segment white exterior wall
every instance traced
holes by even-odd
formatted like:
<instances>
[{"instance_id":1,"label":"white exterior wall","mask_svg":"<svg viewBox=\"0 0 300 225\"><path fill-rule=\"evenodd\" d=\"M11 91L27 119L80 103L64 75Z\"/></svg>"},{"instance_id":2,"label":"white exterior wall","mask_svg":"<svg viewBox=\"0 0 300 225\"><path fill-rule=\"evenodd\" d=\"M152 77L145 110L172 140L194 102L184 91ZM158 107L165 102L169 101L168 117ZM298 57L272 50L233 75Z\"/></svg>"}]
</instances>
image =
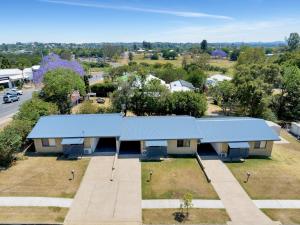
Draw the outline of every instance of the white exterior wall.
<instances>
[{"instance_id":1,"label":"white exterior wall","mask_svg":"<svg viewBox=\"0 0 300 225\"><path fill-rule=\"evenodd\" d=\"M211 143L211 144L215 151L219 154L222 152L222 143Z\"/></svg>"},{"instance_id":2,"label":"white exterior wall","mask_svg":"<svg viewBox=\"0 0 300 225\"><path fill-rule=\"evenodd\" d=\"M178 155L183 154L181 155L188 154L195 154L197 151L197 141L196 139L192 139L191 141L190 139L190 147L177 147L177 140L168 140L167 142L168 144L167 149L167 153L170 154Z\"/></svg>"},{"instance_id":3,"label":"white exterior wall","mask_svg":"<svg viewBox=\"0 0 300 225\"><path fill-rule=\"evenodd\" d=\"M219 155L223 154L223 156L226 156L228 151L228 144L226 143L211 143L212 146L217 153Z\"/></svg>"},{"instance_id":4,"label":"white exterior wall","mask_svg":"<svg viewBox=\"0 0 300 225\"><path fill-rule=\"evenodd\" d=\"M91 152L94 152L97 146L99 139L100 138L91 138Z\"/></svg>"},{"instance_id":5,"label":"white exterior wall","mask_svg":"<svg viewBox=\"0 0 300 225\"><path fill-rule=\"evenodd\" d=\"M300 136L300 123L295 123L294 121L291 125L291 130L290 128L291 133L293 133L295 135Z\"/></svg>"}]
</instances>

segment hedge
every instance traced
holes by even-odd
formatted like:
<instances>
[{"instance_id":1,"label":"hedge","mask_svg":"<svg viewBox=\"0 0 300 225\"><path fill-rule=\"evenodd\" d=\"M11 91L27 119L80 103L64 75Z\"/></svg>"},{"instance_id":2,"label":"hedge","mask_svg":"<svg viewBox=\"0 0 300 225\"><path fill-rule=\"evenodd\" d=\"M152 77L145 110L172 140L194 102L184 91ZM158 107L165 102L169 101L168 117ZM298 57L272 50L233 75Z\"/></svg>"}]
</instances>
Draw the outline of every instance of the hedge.
<instances>
[{"instance_id":1,"label":"hedge","mask_svg":"<svg viewBox=\"0 0 300 225\"><path fill-rule=\"evenodd\" d=\"M96 96L99 97L108 97L110 92L111 93L113 92L117 89L117 85L116 85L112 83L97 83L99 84L95 84L91 86L91 92L96 93Z\"/></svg>"}]
</instances>

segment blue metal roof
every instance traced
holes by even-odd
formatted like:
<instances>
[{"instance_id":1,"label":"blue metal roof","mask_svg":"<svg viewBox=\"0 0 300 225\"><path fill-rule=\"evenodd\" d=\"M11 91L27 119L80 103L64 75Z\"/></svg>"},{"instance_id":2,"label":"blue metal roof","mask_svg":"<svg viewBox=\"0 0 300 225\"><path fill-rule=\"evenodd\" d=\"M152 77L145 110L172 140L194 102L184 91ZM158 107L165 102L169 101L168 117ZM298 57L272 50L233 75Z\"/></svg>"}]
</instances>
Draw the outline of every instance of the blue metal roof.
<instances>
[{"instance_id":1,"label":"blue metal roof","mask_svg":"<svg viewBox=\"0 0 300 225\"><path fill-rule=\"evenodd\" d=\"M233 149L237 149L235 148L239 149L250 148L249 143L247 142L230 142L232 143L228 143L228 146Z\"/></svg>"},{"instance_id":2,"label":"blue metal roof","mask_svg":"<svg viewBox=\"0 0 300 225\"><path fill-rule=\"evenodd\" d=\"M83 144L84 140L84 138L63 138L61 144L64 145L71 145L75 144L73 145L78 145Z\"/></svg>"},{"instance_id":3,"label":"blue metal roof","mask_svg":"<svg viewBox=\"0 0 300 225\"><path fill-rule=\"evenodd\" d=\"M200 139L202 135L200 130L198 132L194 117L186 116L149 116L147 117L126 117L124 118L122 130L120 140L123 141L146 140L157 140L180 139Z\"/></svg>"},{"instance_id":4,"label":"blue metal roof","mask_svg":"<svg viewBox=\"0 0 300 225\"><path fill-rule=\"evenodd\" d=\"M188 116L159 116L137 117L123 117L119 114L87 114L83 115L58 115L43 117L41 118L28 136L29 139L40 138L72 138L95 137L116 137L123 141L135 141L139 140L150 141L181 139L201 139L201 143L228 142L267 141L268 140L280 140L277 135L262 119L230 117L224 118L206 118L198 119Z\"/></svg>"},{"instance_id":5,"label":"blue metal roof","mask_svg":"<svg viewBox=\"0 0 300 225\"><path fill-rule=\"evenodd\" d=\"M201 142L204 143L227 142L239 142L256 141L279 140L278 136L266 123L263 119L249 118L230 117L224 118L207 118L197 119L198 130L202 132L202 137Z\"/></svg>"},{"instance_id":6,"label":"blue metal roof","mask_svg":"<svg viewBox=\"0 0 300 225\"><path fill-rule=\"evenodd\" d=\"M122 121L122 116L119 114L86 114L82 115L57 115L42 117L40 119L36 125L28 136L28 138L58 138L95 137L99 136L106 137L116 137L120 136L120 125Z\"/></svg>"}]
</instances>

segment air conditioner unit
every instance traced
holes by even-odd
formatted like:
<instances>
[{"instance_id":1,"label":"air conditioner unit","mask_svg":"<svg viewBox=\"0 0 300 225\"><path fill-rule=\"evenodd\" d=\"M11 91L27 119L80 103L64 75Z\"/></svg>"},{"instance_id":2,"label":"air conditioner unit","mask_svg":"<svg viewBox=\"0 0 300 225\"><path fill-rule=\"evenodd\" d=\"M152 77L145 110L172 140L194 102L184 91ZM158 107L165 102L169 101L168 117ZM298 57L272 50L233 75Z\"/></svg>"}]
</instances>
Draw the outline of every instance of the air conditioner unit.
<instances>
[{"instance_id":1,"label":"air conditioner unit","mask_svg":"<svg viewBox=\"0 0 300 225\"><path fill-rule=\"evenodd\" d=\"M87 155L91 154L91 149L84 149L84 154Z\"/></svg>"}]
</instances>

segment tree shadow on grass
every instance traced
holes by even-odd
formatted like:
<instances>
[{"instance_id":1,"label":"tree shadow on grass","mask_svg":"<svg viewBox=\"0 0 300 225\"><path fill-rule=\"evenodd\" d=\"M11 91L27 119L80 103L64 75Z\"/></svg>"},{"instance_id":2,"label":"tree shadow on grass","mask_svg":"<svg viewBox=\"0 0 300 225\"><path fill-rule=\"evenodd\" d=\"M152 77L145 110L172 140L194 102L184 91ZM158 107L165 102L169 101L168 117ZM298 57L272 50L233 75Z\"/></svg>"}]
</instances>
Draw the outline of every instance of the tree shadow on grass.
<instances>
[{"instance_id":1,"label":"tree shadow on grass","mask_svg":"<svg viewBox=\"0 0 300 225\"><path fill-rule=\"evenodd\" d=\"M184 223L187 219L187 216L182 212L174 212L173 215L174 216L174 220L180 223Z\"/></svg>"}]
</instances>

